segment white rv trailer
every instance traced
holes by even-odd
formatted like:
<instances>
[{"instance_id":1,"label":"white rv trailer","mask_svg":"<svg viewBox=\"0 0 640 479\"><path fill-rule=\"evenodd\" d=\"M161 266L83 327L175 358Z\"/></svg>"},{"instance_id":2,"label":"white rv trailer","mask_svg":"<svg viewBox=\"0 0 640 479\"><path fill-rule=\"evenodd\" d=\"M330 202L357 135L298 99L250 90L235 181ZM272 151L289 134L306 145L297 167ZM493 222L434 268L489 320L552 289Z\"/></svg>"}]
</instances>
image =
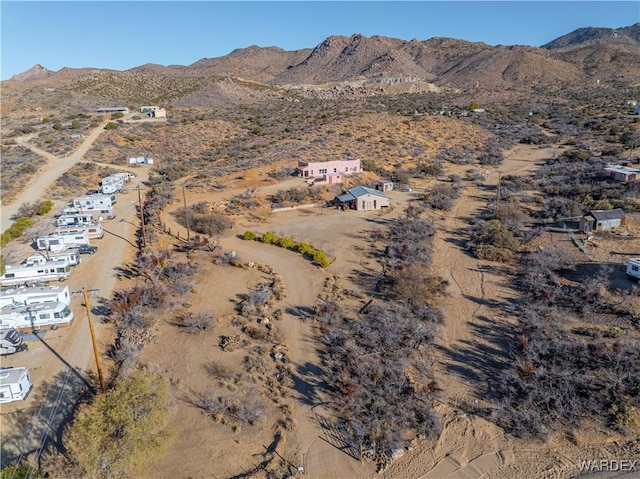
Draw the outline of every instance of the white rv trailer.
<instances>
[{"instance_id":1,"label":"white rv trailer","mask_svg":"<svg viewBox=\"0 0 640 479\"><path fill-rule=\"evenodd\" d=\"M69 278L70 274L70 264L66 261L50 261L43 264L31 265L17 265L19 266L6 265L5 272L0 278L0 286L4 287L11 286L47 283L53 281L63 281Z\"/></svg>"},{"instance_id":2,"label":"white rv trailer","mask_svg":"<svg viewBox=\"0 0 640 479\"><path fill-rule=\"evenodd\" d=\"M115 211L113 207L102 209L93 209L95 208L86 209L81 214L81 210L75 207L67 207L63 209L63 215L77 215L86 214L91 216L94 221L102 221L106 219L112 219L116 217Z\"/></svg>"},{"instance_id":3,"label":"white rv trailer","mask_svg":"<svg viewBox=\"0 0 640 479\"><path fill-rule=\"evenodd\" d=\"M24 343L24 339L21 333L12 328L4 327L0 327L0 355L7 355L16 353L27 349L27 345Z\"/></svg>"},{"instance_id":4,"label":"white rv trailer","mask_svg":"<svg viewBox=\"0 0 640 479\"><path fill-rule=\"evenodd\" d=\"M54 252L50 252L46 251L29 257L23 262L24 265L37 264L43 264L47 261L59 261L66 260L70 265L74 266L80 264L81 260L81 256L77 248L68 248Z\"/></svg>"},{"instance_id":5,"label":"white rv trailer","mask_svg":"<svg viewBox=\"0 0 640 479\"><path fill-rule=\"evenodd\" d=\"M25 330L34 331L40 330L44 328L53 329L58 329L59 326L67 326L73 321L74 315L70 308L65 303L59 302L47 302L25 305L11 305L0 308L0 326L13 328L19 331Z\"/></svg>"},{"instance_id":6,"label":"white rv trailer","mask_svg":"<svg viewBox=\"0 0 640 479\"><path fill-rule=\"evenodd\" d=\"M56 286L41 286L21 287L3 288L0 292L0 307L8 306L14 304L22 304L24 305L48 302L60 302L70 306L71 300L70 290L68 286Z\"/></svg>"},{"instance_id":7,"label":"white rv trailer","mask_svg":"<svg viewBox=\"0 0 640 479\"><path fill-rule=\"evenodd\" d=\"M104 235L104 231L101 224L97 222L92 222L94 223L88 224L69 226L60 226L55 229L54 234L74 234L81 233L85 231L87 232L89 239L102 239Z\"/></svg>"},{"instance_id":8,"label":"white rv trailer","mask_svg":"<svg viewBox=\"0 0 640 479\"><path fill-rule=\"evenodd\" d=\"M103 179L100 186L101 189L101 193L106 195L114 193L119 192L123 189L124 185L124 181L116 179L109 177Z\"/></svg>"},{"instance_id":9,"label":"white rv trailer","mask_svg":"<svg viewBox=\"0 0 640 479\"><path fill-rule=\"evenodd\" d=\"M635 258L631 258L627 260L626 273L628 276L637 280L640 282L640 257Z\"/></svg>"},{"instance_id":10,"label":"white rv trailer","mask_svg":"<svg viewBox=\"0 0 640 479\"><path fill-rule=\"evenodd\" d=\"M0 403L5 403L22 400L26 399L33 386L28 369L23 367L19 367L15 368L4 368L0 369Z\"/></svg>"},{"instance_id":11,"label":"white rv trailer","mask_svg":"<svg viewBox=\"0 0 640 479\"><path fill-rule=\"evenodd\" d=\"M48 250L54 252L59 252L68 248L83 245L89 245L90 243L88 231L79 231L81 232L69 233L54 233L43 237L37 238L36 245L38 250Z\"/></svg>"},{"instance_id":12,"label":"white rv trailer","mask_svg":"<svg viewBox=\"0 0 640 479\"><path fill-rule=\"evenodd\" d=\"M55 225L59 227L66 226L74 226L78 225L91 224L95 222L92 214L88 213L83 214L77 213L79 214L64 214L56 218Z\"/></svg>"},{"instance_id":13,"label":"white rv trailer","mask_svg":"<svg viewBox=\"0 0 640 479\"><path fill-rule=\"evenodd\" d=\"M96 210L109 209L116 203L116 199L115 195L96 194L82 197L75 198L73 201L73 206L81 211L82 214L92 210Z\"/></svg>"}]
</instances>

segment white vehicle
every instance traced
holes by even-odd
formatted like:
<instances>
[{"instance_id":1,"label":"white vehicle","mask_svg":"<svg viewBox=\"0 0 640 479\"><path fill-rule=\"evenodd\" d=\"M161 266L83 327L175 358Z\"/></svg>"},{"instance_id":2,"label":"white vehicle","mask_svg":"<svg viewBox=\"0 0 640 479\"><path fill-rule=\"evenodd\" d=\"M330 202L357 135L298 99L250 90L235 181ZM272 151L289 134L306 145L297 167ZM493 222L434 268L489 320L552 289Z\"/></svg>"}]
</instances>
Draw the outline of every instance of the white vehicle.
<instances>
[{"instance_id":1,"label":"white vehicle","mask_svg":"<svg viewBox=\"0 0 640 479\"><path fill-rule=\"evenodd\" d=\"M23 263L24 265L43 264L48 261L66 261L73 266L80 264L81 260L80 254L77 248L67 248L56 252L44 252L28 257Z\"/></svg>"},{"instance_id":2,"label":"white vehicle","mask_svg":"<svg viewBox=\"0 0 640 479\"><path fill-rule=\"evenodd\" d=\"M63 209L63 215L75 215L86 214L91 216L94 221L102 221L106 219L114 219L116 216L113 206L109 208L85 208L82 214L80 209L73 207L67 207Z\"/></svg>"},{"instance_id":3,"label":"white vehicle","mask_svg":"<svg viewBox=\"0 0 640 479\"><path fill-rule=\"evenodd\" d=\"M104 234L103 228L101 224L96 222L92 222L94 223L88 224L69 226L60 226L55 229L54 234L77 234L86 231L88 234L89 239L99 239L103 238Z\"/></svg>"},{"instance_id":4,"label":"white vehicle","mask_svg":"<svg viewBox=\"0 0 640 479\"><path fill-rule=\"evenodd\" d=\"M24 305L48 302L60 302L70 306L71 298L70 291L68 286L38 286L5 288L0 291L0 307L8 306L13 304L18 305Z\"/></svg>"},{"instance_id":5,"label":"white vehicle","mask_svg":"<svg viewBox=\"0 0 640 479\"><path fill-rule=\"evenodd\" d=\"M22 334L12 328L2 327L0 330L0 355L7 355L16 353L28 349L24 341Z\"/></svg>"},{"instance_id":6,"label":"white vehicle","mask_svg":"<svg viewBox=\"0 0 640 479\"><path fill-rule=\"evenodd\" d=\"M15 368L4 368L0 369L0 403L5 403L22 400L26 399L33 386L28 369L23 367L19 367Z\"/></svg>"},{"instance_id":7,"label":"white vehicle","mask_svg":"<svg viewBox=\"0 0 640 479\"><path fill-rule=\"evenodd\" d=\"M110 195L99 194L76 198L73 201L73 206L81 211L82 214L92 210L96 210L109 209L116 203L116 199L115 195Z\"/></svg>"},{"instance_id":8,"label":"white vehicle","mask_svg":"<svg viewBox=\"0 0 640 479\"><path fill-rule=\"evenodd\" d=\"M83 214L78 213L76 214L64 214L58 217L55 222L56 226L60 227L67 226L73 226L91 224L95 222L93 215L89 213Z\"/></svg>"},{"instance_id":9,"label":"white vehicle","mask_svg":"<svg viewBox=\"0 0 640 479\"><path fill-rule=\"evenodd\" d=\"M48 250L54 252L59 252L66 249L90 244L89 234L88 231L81 231L79 232L55 233L42 237L37 238L36 245L38 250Z\"/></svg>"},{"instance_id":10,"label":"white vehicle","mask_svg":"<svg viewBox=\"0 0 640 479\"><path fill-rule=\"evenodd\" d=\"M36 331L45 328L56 329L60 326L70 325L74 318L74 315L67 304L60 302L47 302L42 303L23 305L11 305L0 308L0 326L23 330Z\"/></svg>"},{"instance_id":11,"label":"white vehicle","mask_svg":"<svg viewBox=\"0 0 640 479\"><path fill-rule=\"evenodd\" d=\"M0 286L4 287L8 286L27 285L45 283L53 281L63 281L69 278L70 274L70 264L66 261L50 261L43 264L29 265L21 265L15 266L11 265L7 265L4 273L0 278Z\"/></svg>"},{"instance_id":12,"label":"white vehicle","mask_svg":"<svg viewBox=\"0 0 640 479\"><path fill-rule=\"evenodd\" d=\"M640 282L640 257L632 258L627 261L626 274L632 278L634 278Z\"/></svg>"}]
</instances>

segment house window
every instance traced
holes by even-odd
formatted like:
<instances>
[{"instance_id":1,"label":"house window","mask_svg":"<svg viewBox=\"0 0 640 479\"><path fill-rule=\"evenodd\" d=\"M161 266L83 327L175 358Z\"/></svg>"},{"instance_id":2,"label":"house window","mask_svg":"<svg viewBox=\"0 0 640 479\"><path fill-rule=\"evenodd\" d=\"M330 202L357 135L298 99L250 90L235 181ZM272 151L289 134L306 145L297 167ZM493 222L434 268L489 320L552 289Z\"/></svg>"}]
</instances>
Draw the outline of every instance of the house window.
<instances>
[{"instance_id":1,"label":"house window","mask_svg":"<svg viewBox=\"0 0 640 479\"><path fill-rule=\"evenodd\" d=\"M334 173L337 173L337 168L334 168Z\"/></svg>"},{"instance_id":2,"label":"house window","mask_svg":"<svg viewBox=\"0 0 640 479\"><path fill-rule=\"evenodd\" d=\"M373 203L373 208L376 209L377 209L377 200L374 200Z\"/></svg>"},{"instance_id":3,"label":"house window","mask_svg":"<svg viewBox=\"0 0 640 479\"><path fill-rule=\"evenodd\" d=\"M325 167L325 169L320 169L319 172L321 174L327 174L327 170L328 171Z\"/></svg>"},{"instance_id":4,"label":"house window","mask_svg":"<svg viewBox=\"0 0 640 479\"><path fill-rule=\"evenodd\" d=\"M40 314L39 317L39 319L44 320L48 319L48 315L46 314Z\"/></svg>"},{"instance_id":5,"label":"house window","mask_svg":"<svg viewBox=\"0 0 640 479\"><path fill-rule=\"evenodd\" d=\"M363 199L362 204L362 208L365 209L365 202Z\"/></svg>"},{"instance_id":6,"label":"house window","mask_svg":"<svg viewBox=\"0 0 640 479\"><path fill-rule=\"evenodd\" d=\"M632 271L636 272L640 270L640 267L632 265L631 268Z\"/></svg>"}]
</instances>

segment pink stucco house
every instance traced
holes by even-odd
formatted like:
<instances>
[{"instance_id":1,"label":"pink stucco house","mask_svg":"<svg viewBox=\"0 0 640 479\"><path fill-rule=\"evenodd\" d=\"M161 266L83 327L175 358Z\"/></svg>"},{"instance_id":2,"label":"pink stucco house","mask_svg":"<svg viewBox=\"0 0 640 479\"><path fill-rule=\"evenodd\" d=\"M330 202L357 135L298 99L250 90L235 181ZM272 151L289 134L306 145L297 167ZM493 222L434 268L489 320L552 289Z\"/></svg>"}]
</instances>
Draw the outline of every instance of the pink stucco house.
<instances>
[{"instance_id":1,"label":"pink stucco house","mask_svg":"<svg viewBox=\"0 0 640 479\"><path fill-rule=\"evenodd\" d=\"M362 171L359 159L351 158L347 158L343 160L339 160L322 162L307 162L299 160L296 170L301 177L308 178L327 178L328 176L356 174Z\"/></svg>"}]
</instances>

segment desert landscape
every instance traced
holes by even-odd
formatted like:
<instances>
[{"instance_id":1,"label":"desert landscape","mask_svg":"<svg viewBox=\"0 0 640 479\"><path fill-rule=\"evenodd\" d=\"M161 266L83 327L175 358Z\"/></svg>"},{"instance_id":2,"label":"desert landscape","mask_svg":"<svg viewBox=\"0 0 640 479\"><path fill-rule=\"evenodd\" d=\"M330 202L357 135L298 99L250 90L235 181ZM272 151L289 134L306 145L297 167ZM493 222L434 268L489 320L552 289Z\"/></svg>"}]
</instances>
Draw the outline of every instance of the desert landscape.
<instances>
[{"instance_id":1,"label":"desert landscape","mask_svg":"<svg viewBox=\"0 0 640 479\"><path fill-rule=\"evenodd\" d=\"M34 388L25 400L0 404L3 477L358 478L514 478L635 477L640 470L640 288L626 270L628 259L640 256L640 180L619 180L604 169L616 165L640 169L640 118L632 107L640 98L640 75L626 62L624 81L617 63L601 61L597 87L575 58L616 51L620 58L640 58L639 24L618 31L629 43L588 42L572 34L546 49L490 47L446 38L425 41L423 55L461 62L457 77L442 65L415 79L416 65L386 65L385 78L403 78L402 82L381 82L377 76L362 77L367 58L410 43L377 37L331 37L318 47L333 53L352 46L358 52L349 69L337 53L322 65L312 51L288 52L254 48L220 59L206 59L188 67L143 66L126 72L36 69L2 84L3 268L33 254L34 240L47 233L64 207L116 172L136 176L116 193L115 219L105 219L96 254L85 256L68 280L74 321L71 326L25 334L28 350L2 357L2 367L28 367ZM149 119L142 106L158 103L168 116ZM269 76L264 66L293 63L299 65ZM96 112L104 104L127 105L122 112ZM591 229L584 226L604 211L608 220ZM49 212L32 206L35 200L50 200ZM505 61L510 64L513 77L500 76ZM91 290L91 304L85 305L82 290ZM92 346L92 332L98 337L97 361ZM130 162L137 157L154 159L150 164ZM477 58L495 58L478 69ZM336 170L357 162L358 171ZM549 68L541 78L540 61Z\"/></svg>"}]
</instances>

